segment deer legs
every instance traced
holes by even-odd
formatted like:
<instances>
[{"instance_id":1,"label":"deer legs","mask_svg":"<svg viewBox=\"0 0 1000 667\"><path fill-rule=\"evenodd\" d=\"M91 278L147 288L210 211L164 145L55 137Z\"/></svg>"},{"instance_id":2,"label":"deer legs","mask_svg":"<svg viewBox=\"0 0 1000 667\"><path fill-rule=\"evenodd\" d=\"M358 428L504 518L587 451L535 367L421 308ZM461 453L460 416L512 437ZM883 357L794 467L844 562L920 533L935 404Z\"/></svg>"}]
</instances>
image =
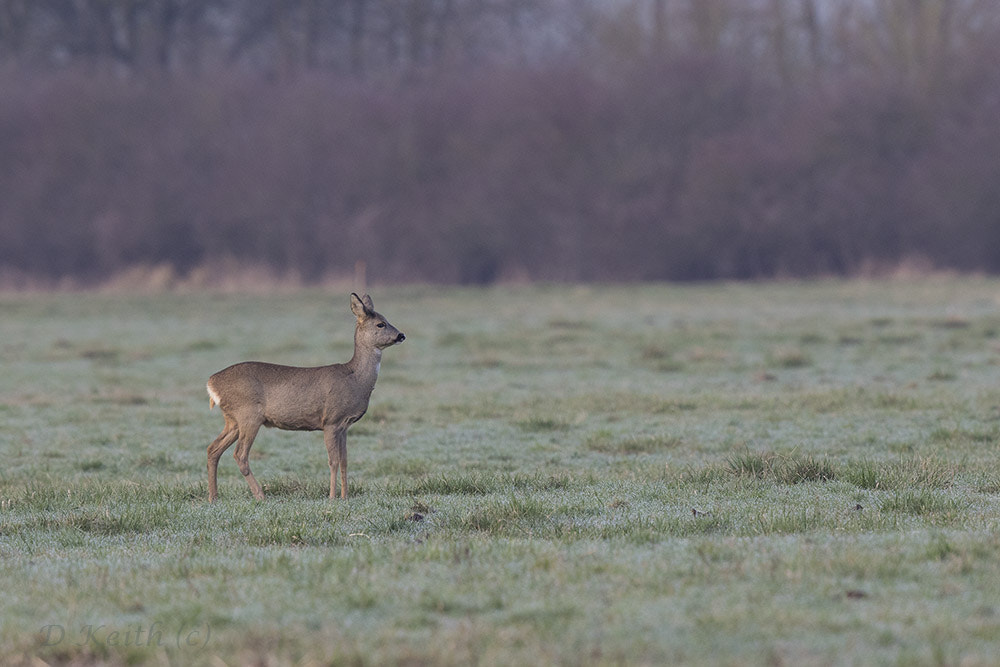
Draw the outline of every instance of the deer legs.
<instances>
[{"instance_id":1,"label":"deer legs","mask_svg":"<svg viewBox=\"0 0 1000 667\"><path fill-rule=\"evenodd\" d=\"M209 501L214 502L217 497L217 473L218 463L223 453L236 441L234 456L240 471L244 476L254 497L259 500L265 499L262 488L253 475L249 465L249 452L261 425L251 425L241 428L235 421L227 418L224 429L208 448ZM346 429L337 427L325 427L324 432L324 439L328 453L330 472L330 485L329 498L335 498L338 472L340 479L340 496L344 499L348 497L347 474L347 438Z\"/></svg>"},{"instance_id":2,"label":"deer legs","mask_svg":"<svg viewBox=\"0 0 1000 667\"><path fill-rule=\"evenodd\" d=\"M244 476L250 487L253 496L258 500L264 500L264 495L262 489L250 470L249 461L249 452L261 425L259 424L249 425L246 429L240 428L240 435L234 455L236 461L240 471Z\"/></svg>"},{"instance_id":3,"label":"deer legs","mask_svg":"<svg viewBox=\"0 0 1000 667\"><path fill-rule=\"evenodd\" d=\"M244 476L254 497L259 500L263 500L264 496L262 489L250 470L249 463L249 452L260 427L260 423L242 428L233 420L227 417L223 431L208 447L209 502L213 502L217 497L217 473L218 463L221 456L233 443L238 441L234 457L241 472Z\"/></svg>"},{"instance_id":4,"label":"deer legs","mask_svg":"<svg viewBox=\"0 0 1000 667\"><path fill-rule=\"evenodd\" d=\"M209 502L213 502L217 497L217 469L219 460L226 449L232 445L237 439L239 435L237 424L226 417L224 429L220 434L208 447L208 470L209 492Z\"/></svg>"},{"instance_id":5,"label":"deer legs","mask_svg":"<svg viewBox=\"0 0 1000 667\"><path fill-rule=\"evenodd\" d=\"M335 427L325 427L324 432L324 439L328 454L330 469L330 484L329 499L336 498L336 482L338 466L340 470L341 488L341 498L346 499L348 494L347 487L347 464L346 429Z\"/></svg>"}]
</instances>

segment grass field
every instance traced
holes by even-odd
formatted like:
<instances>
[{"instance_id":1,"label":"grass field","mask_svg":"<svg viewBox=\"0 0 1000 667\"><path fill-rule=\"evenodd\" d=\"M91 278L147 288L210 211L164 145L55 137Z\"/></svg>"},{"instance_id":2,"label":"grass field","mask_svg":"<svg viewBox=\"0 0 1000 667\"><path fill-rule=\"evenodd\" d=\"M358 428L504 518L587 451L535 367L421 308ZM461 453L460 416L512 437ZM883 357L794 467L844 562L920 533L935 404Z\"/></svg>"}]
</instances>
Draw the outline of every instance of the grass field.
<instances>
[{"instance_id":1,"label":"grass field","mask_svg":"<svg viewBox=\"0 0 1000 667\"><path fill-rule=\"evenodd\" d=\"M1000 281L938 278L913 282L621 287L377 288L375 306L408 336L404 344L386 351L368 415L350 431L350 500L327 501L329 473L321 434L262 430L250 462L269 499L255 503L228 451L220 466L220 501L207 504L206 447L222 428L221 414L210 410L203 383L212 372L245 358L311 366L350 358L353 325L346 289L265 295L173 294L150 296L75 294L0 296L0 664L14 663L295 664L1000 664Z\"/></svg>"}]
</instances>

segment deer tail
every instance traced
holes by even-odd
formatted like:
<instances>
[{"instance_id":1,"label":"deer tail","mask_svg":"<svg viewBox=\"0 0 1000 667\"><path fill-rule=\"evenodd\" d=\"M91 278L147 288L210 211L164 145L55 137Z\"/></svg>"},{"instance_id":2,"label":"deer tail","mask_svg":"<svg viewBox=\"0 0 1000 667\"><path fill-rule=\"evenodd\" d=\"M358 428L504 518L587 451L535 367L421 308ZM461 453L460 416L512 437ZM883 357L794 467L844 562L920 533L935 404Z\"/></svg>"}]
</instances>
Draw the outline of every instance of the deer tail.
<instances>
[{"instance_id":1,"label":"deer tail","mask_svg":"<svg viewBox=\"0 0 1000 667\"><path fill-rule=\"evenodd\" d=\"M209 406L210 410L214 408L215 405L220 404L220 401L217 393L213 389L210 384L205 385L209 395Z\"/></svg>"}]
</instances>

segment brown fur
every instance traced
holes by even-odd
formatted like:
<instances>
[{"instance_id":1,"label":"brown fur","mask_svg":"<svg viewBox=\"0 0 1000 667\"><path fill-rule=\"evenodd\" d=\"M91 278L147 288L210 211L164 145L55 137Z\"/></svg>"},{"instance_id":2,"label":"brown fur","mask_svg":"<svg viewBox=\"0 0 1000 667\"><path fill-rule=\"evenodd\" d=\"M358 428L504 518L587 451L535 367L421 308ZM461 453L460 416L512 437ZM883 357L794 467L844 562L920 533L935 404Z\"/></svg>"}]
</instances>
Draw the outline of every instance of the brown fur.
<instances>
[{"instance_id":1,"label":"brown fur","mask_svg":"<svg viewBox=\"0 0 1000 667\"><path fill-rule=\"evenodd\" d=\"M208 448L209 502L217 498L217 466L222 453L236 442L234 457L255 498L264 499L264 493L249 468L249 451L261 426L290 430L323 431L331 473L329 497L334 499L338 467L340 472L342 498L347 498L347 469L346 434L348 427L365 415L376 380L383 349L403 341L406 337L374 310L370 297L351 294L351 308L357 318L354 355L349 362L317 367L294 367L254 361L235 364L212 375L207 382L211 409L217 402L225 420L224 429Z\"/></svg>"}]
</instances>

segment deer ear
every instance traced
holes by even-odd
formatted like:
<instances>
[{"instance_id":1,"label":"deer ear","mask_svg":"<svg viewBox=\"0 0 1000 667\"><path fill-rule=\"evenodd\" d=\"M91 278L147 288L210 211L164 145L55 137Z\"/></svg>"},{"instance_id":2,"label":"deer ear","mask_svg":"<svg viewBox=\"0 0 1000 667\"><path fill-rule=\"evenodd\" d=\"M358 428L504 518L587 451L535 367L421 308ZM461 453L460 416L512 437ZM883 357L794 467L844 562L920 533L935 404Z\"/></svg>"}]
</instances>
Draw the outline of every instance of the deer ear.
<instances>
[{"instance_id":1,"label":"deer ear","mask_svg":"<svg viewBox=\"0 0 1000 667\"><path fill-rule=\"evenodd\" d=\"M366 293L361 299L363 304L368 311L374 312L374 308L373 303L371 297Z\"/></svg>"},{"instance_id":2,"label":"deer ear","mask_svg":"<svg viewBox=\"0 0 1000 667\"><path fill-rule=\"evenodd\" d=\"M355 293L351 293L351 311L360 319L367 316L368 310L361 298Z\"/></svg>"}]
</instances>

